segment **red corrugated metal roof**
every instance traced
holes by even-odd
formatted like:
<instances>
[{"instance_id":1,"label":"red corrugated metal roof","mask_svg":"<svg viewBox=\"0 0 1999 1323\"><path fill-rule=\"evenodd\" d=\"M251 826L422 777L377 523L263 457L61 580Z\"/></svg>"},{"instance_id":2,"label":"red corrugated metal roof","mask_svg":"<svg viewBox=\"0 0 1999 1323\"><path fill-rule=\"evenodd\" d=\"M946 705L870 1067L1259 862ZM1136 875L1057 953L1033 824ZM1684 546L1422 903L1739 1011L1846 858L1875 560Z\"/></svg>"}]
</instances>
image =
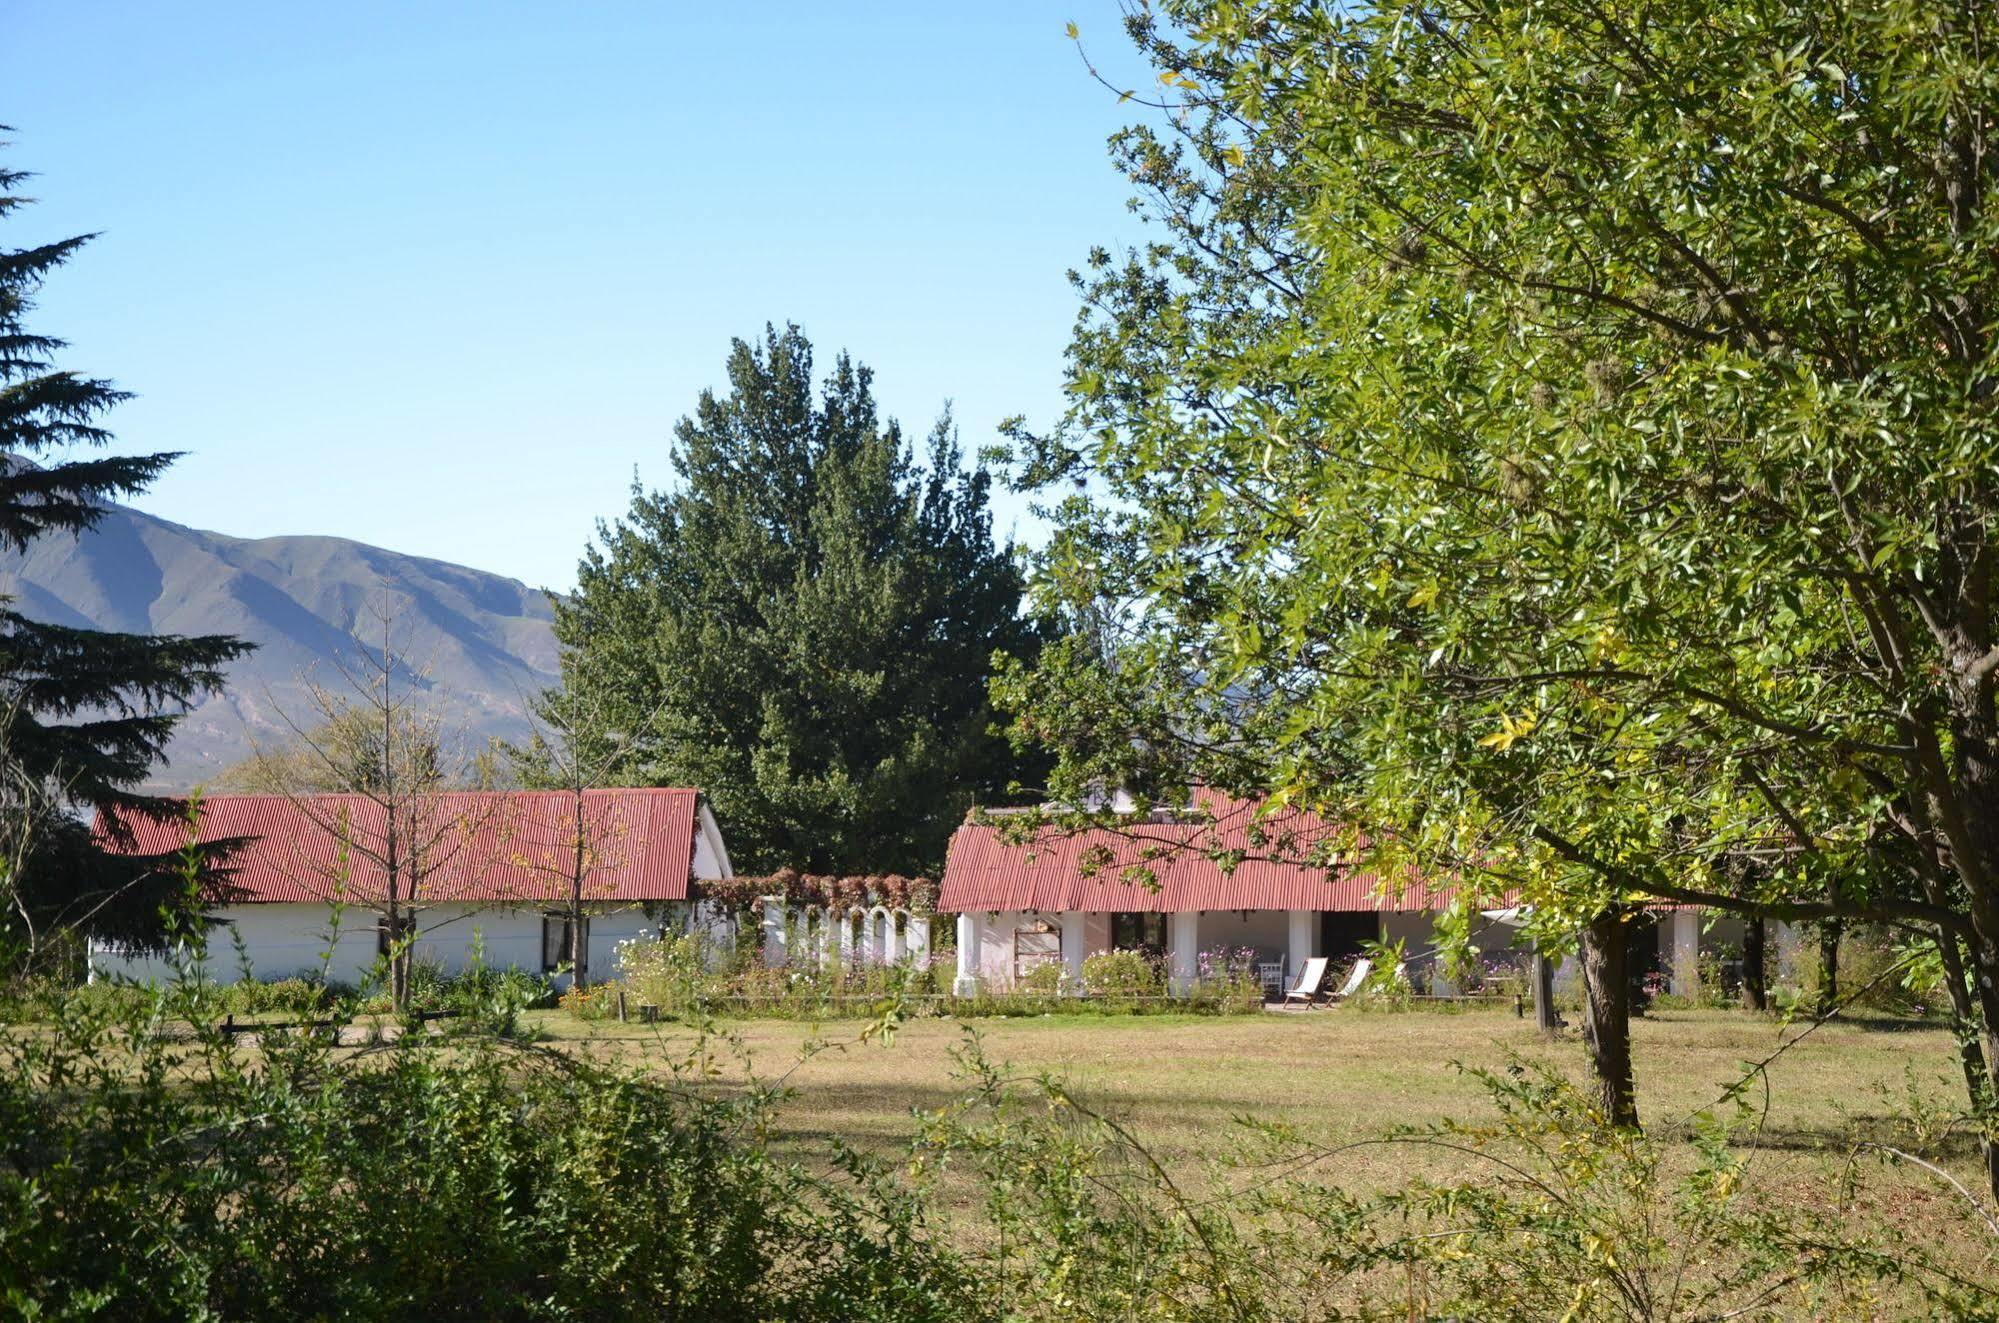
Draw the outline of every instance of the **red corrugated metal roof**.
<instances>
[{"instance_id":1,"label":"red corrugated metal roof","mask_svg":"<svg viewBox=\"0 0 1999 1323\"><path fill-rule=\"evenodd\" d=\"M226 859L228 902L326 903L338 894L355 903L379 902L386 894L387 813L379 802L359 794L289 796L217 794L201 799L200 839L211 843L242 838L245 844ZM565 791L448 792L428 799L399 821L404 859L412 840L430 841L426 856L436 861L420 884L417 901L541 901L567 896L577 835L576 797ZM699 792L676 788L591 789L583 794L582 833L595 857L584 887L587 900L659 901L687 899L699 813ZM181 849L189 842L187 823L131 817L129 852L153 856ZM97 834L108 849L120 849L100 817Z\"/></svg>"},{"instance_id":2,"label":"red corrugated metal roof","mask_svg":"<svg viewBox=\"0 0 1999 1323\"><path fill-rule=\"evenodd\" d=\"M1257 824L1253 804L1203 798L1213 822L1132 822L1129 826L1069 833L1043 828L1028 844L1014 845L1002 840L998 826L967 824L958 829L950 844L938 904L942 912L1040 910L1171 912L1254 909L1349 910L1413 910L1442 908L1452 893L1413 881L1384 896L1377 873L1342 866L1324 867L1277 860L1299 859L1330 834L1325 824L1310 814L1284 810ZM1150 870L1157 887L1121 877L1128 867ZM1244 860L1227 872L1214 855L1241 850Z\"/></svg>"}]
</instances>

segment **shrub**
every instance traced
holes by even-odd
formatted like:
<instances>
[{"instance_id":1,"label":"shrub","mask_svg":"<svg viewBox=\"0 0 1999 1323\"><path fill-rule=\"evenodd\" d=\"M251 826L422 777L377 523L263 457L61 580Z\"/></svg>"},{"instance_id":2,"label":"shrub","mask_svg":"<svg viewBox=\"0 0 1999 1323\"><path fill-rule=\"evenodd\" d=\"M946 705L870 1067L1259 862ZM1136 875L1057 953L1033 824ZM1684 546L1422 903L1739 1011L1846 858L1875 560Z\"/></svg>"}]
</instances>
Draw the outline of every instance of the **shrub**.
<instances>
[{"instance_id":1,"label":"shrub","mask_svg":"<svg viewBox=\"0 0 1999 1323\"><path fill-rule=\"evenodd\" d=\"M1015 983L1015 992L1045 996L1056 996L1064 991L1067 980L1066 970L1059 962L1050 961L1038 965L1030 970Z\"/></svg>"},{"instance_id":2,"label":"shrub","mask_svg":"<svg viewBox=\"0 0 1999 1323\"><path fill-rule=\"evenodd\" d=\"M618 943L615 959L619 975L635 1005L656 1005L664 1014L685 1015L698 1009L711 986L706 935L698 933L643 935Z\"/></svg>"},{"instance_id":3,"label":"shrub","mask_svg":"<svg viewBox=\"0 0 1999 1323\"><path fill-rule=\"evenodd\" d=\"M1906 1016L1924 1016L1940 1013L1949 1003L1942 966L1932 943L1926 940L1908 941L1887 930L1871 926L1854 926L1843 933L1839 944L1838 995L1841 1006ZM1793 1000L1801 1007L1815 1007L1824 976L1816 931L1805 927L1797 945L1789 954L1788 971L1798 984L1795 998L1780 997L1780 1003Z\"/></svg>"},{"instance_id":4,"label":"shrub","mask_svg":"<svg viewBox=\"0 0 1999 1323\"><path fill-rule=\"evenodd\" d=\"M470 1014L493 1004L512 1006L516 1009L531 1009L554 1005L555 993L552 981L545 975L512 966L496 970L476 963L463 973L444 982L439 989L438 999L444 1008Z\"/></svg>"},{"instance_id":5,"label":"shrub","mask_svg":"<svg viewBox=\"0 0 1999 1323\"><path fill-rule=\"evenodd\" d=\"M585 987L573 985L561 993L558 1004L560 1009L581 1020L594 1021L608 1018L615 1010L618 984L608 983Z\"/></svg>"},{"instance_id":6,"label":"shrub","mask_svg":"<svg viewBox=\"0 0 1999 1323\"><path fill-rule=\"evenodd\" d=\"M218 1000L225 1009L237 1013L250 1014L273 1013L309 1014L323 1007L333 996L332 991L318 981L298 976L268 982L244 978L219 990Z\"/></svg>"},{"instance_id":7,"label":"shrub","mask_svg":"<svg viewBox=\"0 0 1999 1323\"><path fill-rule=\"evenodd\" d=\"M1667 1162L1659 1143L1635 1131L1604 1127L1593 1098L1547 1070L1467 1071L1492 1105L1493 1119L1407 1130L1376 1142L1442 1158L1446 1174L1364 1194L1342 1182L1337 1164L1353 1145L1321 1146L1278 1127L1245 1125L1244 1178L1186 1187L1122 1127L1052 1079L1026 1083L983 1056L975 1040L963 1054L974 1084L961 1100L926 1118L918 1148L919 1173L945 1165L970 1174L981 1196L963 1236L979 1279L1021 1319L1159 1318L1269 1323L1315 1318L1666 1319L1923 1316L1994 1317L1978 1264L1953 1263L1884 1227L1852 1227L1827 1215L1840 1198L1800 1199L1790 1187L1755 1188L1750 1155L1713 1116L1697 1117L1693 1162Z\"/></svg>"},{"instance_id":8,"label":"shrub","mask_svg":"<svg viewBox=\"0 0 1999 1323\"><path fill-rule=\"evenodd\" d=\"M52 1021L0 1037L0 1308L9 1314L146 1320L190 1317L465 1318L940 1319L982 1316L976 1284L932 1233L917 1198L854 1158L829 1178L813 1178L764 1149L771 1091L716 1098L666 1079L523 1049L478 1031L445 1038L410 1033L367 1053L342 1052L317 1035L274 1030L251 1052L214 1030L216 991L191 982L135 1000L66 999ZM156 1032L168 1020L191 1025L192 1038Z\"/></svg>"},{"instance_id":9,"label":"shrub","mask_svg":"<svg viewBox=\"0 0 1999 1323\"><path fill-rule=\"evenodd\" d=\"M1089 956L1083 961L1082 978L1085 989L1093 995L1113 999L1133 999L1160 995L1164 986L1163 974L1156 959L1146 951L1134 949L1119 949Z\"/></svg>"}]
</instances>

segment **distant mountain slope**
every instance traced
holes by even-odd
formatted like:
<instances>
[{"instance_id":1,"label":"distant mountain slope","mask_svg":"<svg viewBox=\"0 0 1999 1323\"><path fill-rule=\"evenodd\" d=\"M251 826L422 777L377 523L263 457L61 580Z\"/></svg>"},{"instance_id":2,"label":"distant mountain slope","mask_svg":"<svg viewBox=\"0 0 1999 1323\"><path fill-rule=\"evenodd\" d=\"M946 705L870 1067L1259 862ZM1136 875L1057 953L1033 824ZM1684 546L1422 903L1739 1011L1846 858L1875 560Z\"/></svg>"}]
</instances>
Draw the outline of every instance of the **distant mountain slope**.
<instances>
[{"instance_id":1,"label":"distant mountain slope","mask_svg":"<svg viewBox=\"0 0 1999 1323\"><path fill-rule=\"evenodd\" d=\"M553 681L557 666L549 603L542 592L513 579L333 537L299 535L246 540L188 528L124 507L113 507L95 530L78 538L49 536L24 555L0 555L0 592L12 595L23 614L49 622L129 632L235 634L262 646L231 668L229 690L193 711L181 725L158 783L173 790L191 787L250 752L253 739L270 743L288 736L281 712L306 724L313 716L302 676L338 683L327 659L352 655L362 640L380 644L380 610L394 613L397 644L424 675L429 697L454 737L476 750L491 736L520 737L526 729L522 700Z\"/></svg>"}]
</instances>

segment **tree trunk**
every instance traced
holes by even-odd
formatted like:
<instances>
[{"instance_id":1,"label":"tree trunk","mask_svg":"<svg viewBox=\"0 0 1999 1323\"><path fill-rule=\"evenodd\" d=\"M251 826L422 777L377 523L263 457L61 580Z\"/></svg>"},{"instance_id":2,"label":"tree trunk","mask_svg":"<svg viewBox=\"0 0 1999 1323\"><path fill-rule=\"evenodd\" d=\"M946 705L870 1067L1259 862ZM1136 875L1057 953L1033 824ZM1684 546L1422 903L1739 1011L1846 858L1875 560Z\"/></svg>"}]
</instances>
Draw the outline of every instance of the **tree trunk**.
<instances>
[{"instance_id":1,"label":"tree trunk","mask_svg":"<svg viewBox=\"0 0 1999 1323\"><path fill-rule=\"evenodd\" d=\"M1957 650L1952 700L1952 752L1947 763L1937 742L1928 746L1930 770L1948 769L1944 778L1933 777L1927 815L1948 850L1948 868L1957 874L1968 897L1968 930L1961 935L1971 1002L1978 1014L1977 1044L1984 1069L1978 1085L1972 1087L1972 1108L1985 1144L1988 1191L1999 1198L1999 1026L1999 711L1995 711L1994 678L1983 659L1994 644L1981 628L1978 638L1965 639ZM1974 1058L1962 1045L1959 1059L1968 1066Z\"/></svg>"},{"instance_id":2,"label":"tree trunk","mask_svg":"<svg viewBox=\"0 0 1999 1323\"><path fill-rule=\"evenodd\" d=\"M1976 1029L1967 1026L1965 1041L1976 1046L1984 1068L1979 1083L1972 1087L1972 1106L1984 1140L1988 1188L1995 1201L1999 1201L1999 1094L1999 913L1973 899L1972 931L1966 939L1972 995L1969 999L1979 1012ZM1961 1060L1969 1064L1974 1058L1969 1048L1960 1046Z\"/></svg>"},{"instance_id":3,"label":"tree trunk","mask_svg":"<svg viewBox=\"0 0 1999 1323\"><path fill-rule=\"evenodd\" d=\"M414 916L404 914L392 906L388 922L390 991L393 1010L400 1013L408 1010L410 999L410 969L413 943L409 939L414 929Z\"/></svg>"},{"instance_id":4,"label":"tree trunk","mask_svg":"<svg viewBox=\"0 0 1999 1323\"><path fill-rule=\"evenodd\" d=\"M1816 1016L1821 1019L1831 1017L1838 1009L1838 974L1839 948L1843 926L1838 920L1826 920L1819 924L1820 979L1815 1009Z\"/></svg>"},{"instance_id":5,"label":"tree trunk","mask_svg":"<svg viewBox=\"0 0 1999 1323\"><path fill-rule=\"evenodd\" d=\"M1626 934L1618 912L1609 909L1592 920L1583 930L1581 962L1585 988L1584 1037L1596 1078L1604 1116L1614 1126L1637 1128L1639 1124L1632 1071Z\"/></svg>"},{"instance_id":6,"label":"tree trunk","mask_svg":"<svg viewBox=\"0 0 1999 1323\"><path fill-rule=\"evenodd\" d=\"M572 965L572 986L578 989L587 988L589 980L588 959L588 939L585 927L585 917L580 902L573 905L570 917L570 953Z\"/></svg>"},{"instance_id":7,"label":"tree trunk","mask_svg":"<svg viewBox=\"0 0 1999 1323\"><path fill-rule=\"evenodd\" d=\"M1752 917L1746 920L1743 951L1743 995L1746 1006L1754 1012L1763 1013L1768 1011L1767 976L1767 923L1762 917Z\"/></svg>"},{"instance_id":8,"label":"tree trunk","mask_svg":"<svg viewBox=\"0 0 1999 1323\"><path fill-rule=\"evenodd\" d=\"M1560 1023L1554 1003L1554 965L1544 954L1536 949L1532 959L1533 996L1538 1030L1545 1036L1553 1037Z\"/></svg>"},{"instance_id":9,"label":"tree trunk","mask_svg":"<svg viewBox=\"0 0 1999 1323\"><path fill-rule=\"evenodd\" d=\"M1962 953L1955 935L1940 931L1934 939L1945 974L1944 980L1951 1005L1951 1026L1957 1041L1960 1063L1975 1116L1983 1119L1991 1117L1993 1088L1987 1057L1980 1040L1979 1021L1967 981ZM1995 1200L1999 1200L1999 1140L1988 1126L1981 1128L1981 1146L1989 1188Z\"/></svg>"}]
</instances>

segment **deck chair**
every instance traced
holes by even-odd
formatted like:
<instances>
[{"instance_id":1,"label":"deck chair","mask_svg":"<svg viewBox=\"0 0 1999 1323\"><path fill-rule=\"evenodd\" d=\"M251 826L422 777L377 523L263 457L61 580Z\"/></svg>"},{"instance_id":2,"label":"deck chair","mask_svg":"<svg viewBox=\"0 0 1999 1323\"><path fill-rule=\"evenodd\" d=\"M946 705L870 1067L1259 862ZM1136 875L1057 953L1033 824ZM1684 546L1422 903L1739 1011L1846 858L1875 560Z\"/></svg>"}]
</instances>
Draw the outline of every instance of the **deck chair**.
<instances>
[{"instance_id":1,"label":"deck chair","mask_svg":"<svg viewBox=\"0 0 1999 1323\"><path fill-rule=\"evenodd\" d=\"M1331 994L1330 1000L1337 1001L1349 998L1358 992L1365 983L1372 970L1372 961L1366 957L1357 960L1351 969L1345 982L1339 990Z\"/></svg>"},{"instance_id":2,"label":"deck chair","mask_svg":"<svg viewBox=\"0 0 1999 1323\"><path fill-rule=\"evenodd\" d=\"M1294 984L1283 996L1283 1002L1287 1005L1295 1001L1310 1005L1319 998L1327 970L1328 960L1321 956L1307 959Z\"/></svg>"}]
</instances>

